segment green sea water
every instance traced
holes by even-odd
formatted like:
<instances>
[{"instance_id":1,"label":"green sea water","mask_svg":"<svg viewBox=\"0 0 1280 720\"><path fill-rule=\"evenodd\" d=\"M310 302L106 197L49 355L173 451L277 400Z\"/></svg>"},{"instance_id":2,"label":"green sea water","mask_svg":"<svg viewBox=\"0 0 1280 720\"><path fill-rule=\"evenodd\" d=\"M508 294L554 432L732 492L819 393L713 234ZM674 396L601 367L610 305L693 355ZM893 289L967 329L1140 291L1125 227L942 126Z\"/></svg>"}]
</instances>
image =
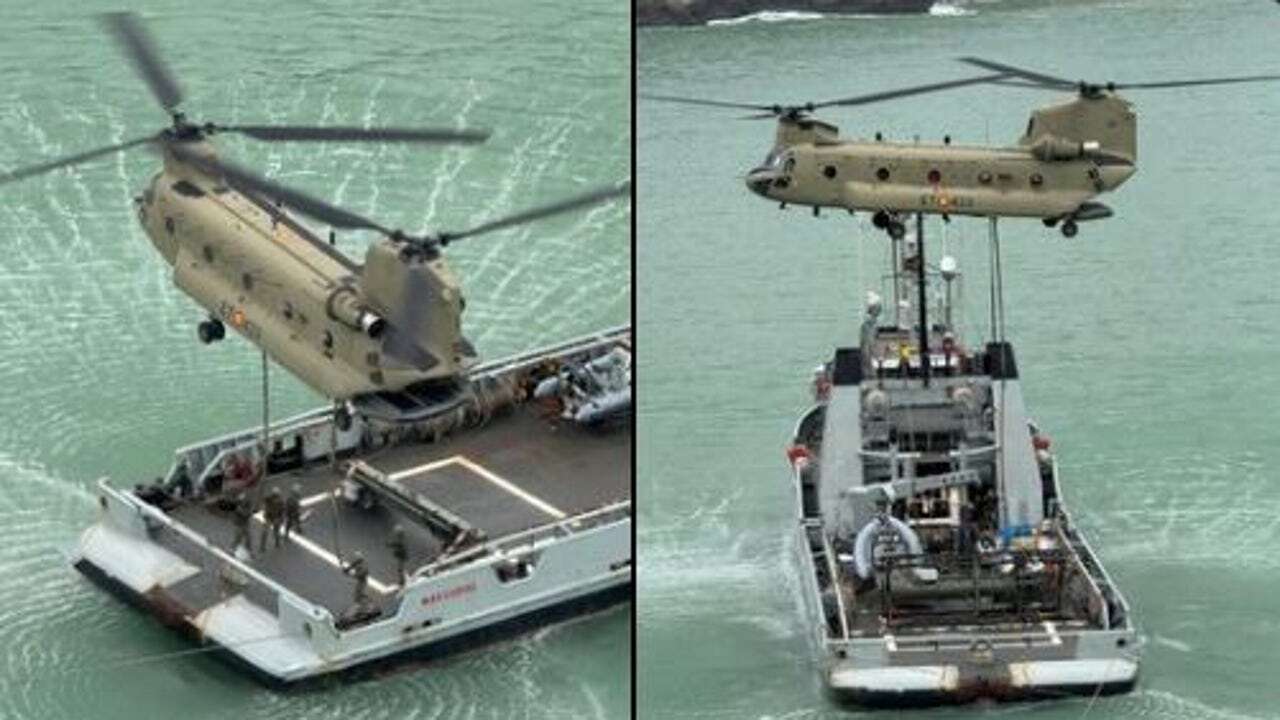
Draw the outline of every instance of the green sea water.
<instances>
[{"instance_id":1,"label":"green sea water","mask_svg":"<svg viewBox=\"0 0 1280 720\"><path fill-rule=\"evenodd\" d=\"M0 188L0 718L541 718L626 716L630 703L630 605L379 680L286 696L262 689L145 617L95 589L68 566L65 552L96 515L92 485L100 475L131 483L166 470L174 447L257 423L259 354L238 337L207 348L195 342L201 310L171 284L170 271L135 222L131 201L157 167L157 158L142 150ZM456 228L630 177L630 36L627 4L611 0L524 2L189 2L156 0L136 4L188 94L183 108L198 122L469 126L493 129L492 139L482 147L265 144L228 136L217 139L226 156L390 225L413 231ZM630 211L624 202L459 244L447 256L468 291L464 330L488 359L628 321L630 310ZM119 4L0 0L0 171L159 130L167 120L92 17ZM277 417L316 406L323 401L277 368L271 396ZM344 233L338 246L360 258L369 235Z\"/></svg>"},{"instance_id":2,"label":"green sea water","mask_svg":"<svg viewBox=\"0 0 1280 720\"><path fill-rule=\"evenodd\" d=\"M1280 87L1275 84L1129 93L1139 116L1139 172L1107 201L1117 216L1085 225L1071 242L1033 220L1002 222L1007 332L1016 348L1029 411L1053 437L1068 504L1135 610L1146 639L1140 686L1127 696L875 715L888 718L1280 718L1280 387L1280 310L1277 184L1280 179ZM638 454L638 703L642 716L656 718L825 718L845 715L823 696L800 608L790 546L793 511L783 448L806 401L809 373L839 345L856 343L862 293L884 268L885 245L863 217L780 209L748 193L741 180L772 145L773 122L734 119L740 112L639 101L637 112L637 324L641 353ZM637 91L767 103L816 101L971 75L954 57L974 54L1073 78L1125 81L1280 72L1280 5L1259 0L995 0L919 17L818 19L640 31L637 38ZM973 88L820 115L851 135L1013 143L1032 108L1057 99L1054 92L1015 88ZM985 221L959 218L944 230L931 221L934 258L944 240L970 278L966 319L973 340L985 334Z\"/></svg>"}]
</instances>

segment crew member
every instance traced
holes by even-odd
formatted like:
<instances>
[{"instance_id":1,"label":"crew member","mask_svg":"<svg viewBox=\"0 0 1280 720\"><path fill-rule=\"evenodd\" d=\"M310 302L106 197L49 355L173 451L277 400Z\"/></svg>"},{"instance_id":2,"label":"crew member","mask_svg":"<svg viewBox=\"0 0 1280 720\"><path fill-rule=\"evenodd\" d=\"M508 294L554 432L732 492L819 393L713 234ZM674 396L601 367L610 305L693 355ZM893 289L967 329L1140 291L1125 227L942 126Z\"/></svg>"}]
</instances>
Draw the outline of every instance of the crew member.
<instances>
[{"instance_id":1,"label":"crew member","mask_svg":"<svg viewBox=\"0 0 1280 720\"><path fill-rule=\"evenodd\" d=\"M265 552L268 534L273 537L273 545L276 549L280 547L285 515L285 502L278 488L271 488L265 497L263 510L264 514L264 525L260 537L260 552Z\"/></svg>"},{"instance_id":2,"label":"crew member","mask_svg":"<svg viewBox=\"0 0 1280 720\"><path fill-rule=\"evenodd\" d=\"M291 486L286 502L285 513L284 535L287 539L291 532L296 531L299 535L303 534L302 526L301 491L301 486L296 483Z\"/></svg>"},{"instance_id":3,"label":"crew member","mask_svg":"<svg viewBox=\"0 0 1280 720\"><path fill-rule=\"evenodd\" d=\"M357 551L353 553L351 561L341 567L344 573L353 577L355 582L353 600L358 609L364 606L368 603L367 589L369 573L363 554Z\"/></svg>"},{"instance_id":4,"label":"crew member","mask_svg":"<svg viewBox=\"0 0 1280 720\"><path fill-rule=\"evenodd\" d=\"M232 544L233 551L242 544L252 556L252 550L249 527L253 512L253 505L246 493L241 492L236 501L233 518L236 526L236 534Z\"/></svg>"},{"instance_id":5,"label":"crew member","mask_svg":"<svg viewBox=\"0 0 1280 720\"><path fill-rule=\"evenodd\" d=\"M386 543L397 563L397 569L400 585L403 587L407 582L406 564L408 559L408 551L404 528L399 523L393 527L390 539Z\"/></svg>"}]
</instances>

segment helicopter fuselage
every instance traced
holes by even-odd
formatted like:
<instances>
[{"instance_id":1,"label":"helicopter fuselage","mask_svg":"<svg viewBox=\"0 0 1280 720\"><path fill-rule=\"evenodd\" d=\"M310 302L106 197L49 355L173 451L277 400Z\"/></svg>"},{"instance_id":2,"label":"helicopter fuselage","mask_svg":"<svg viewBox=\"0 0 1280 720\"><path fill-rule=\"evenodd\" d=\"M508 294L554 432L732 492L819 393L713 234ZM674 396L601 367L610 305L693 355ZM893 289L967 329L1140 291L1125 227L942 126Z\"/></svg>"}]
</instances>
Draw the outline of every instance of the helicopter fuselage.
<instances>
[{"instance_id":1,"label":"helicopter fuselage","mask_svg":"<svg viewBox=\"0 0 1280 720\"><path fill-rule=\"evenodd\" d=\"M1089 202L1098 194L1116 189L1136 172L1135 118L1129 103L1110 94L1053 104L1034 111L1025 134L1013 148L840 139L837 127L808 117L780 118L775 144L764 164L748 172L745 183L752 192L780 203L857 210L956 215L1034 217L1050 221L1062 219L1094 219L1110 213L1102 204Z\"/></svg>"},{"instance_id":2,"label":"helicopter fuselage","mask_svg":"<svg viewBox=\"0 0 1280 720\"><path fill-rule=\"evenodd\" d=\"M781 151L767 164L747 173L747 187L765 198L789 204L857 210L960 215L1061 218L1070 216L1096 195L1119 186L1136 171L1131 163L1108 163L1085 157L1047 161L1036 158L1028 148L993 148L855 141L831 145L797 144Z\"/></svg>"},{"instance_id":3,"label":"helicopter fuselage","mask_svg":"<svg viewBox=\"0 0 1280 720\"><path fill-rule=\"evenodd\" d=\"M461 334L462 297L457 283L440 256L427 261L406 257L394 241L384 238L373 243L362 267L307 230L272 203L226 185L166 152L165 164L135 204L139 219L151 242L174 269L174 284L225 325L237 331L317 392L340 401L375 392L398 390L419 382L460 377L475 354ZM424 292L430 306L422 312L421 328L398 328L418 338L426 335L429 361L418 366L393 361L383 355L384 335L403 298L403 281L414 263L431 286ZM212 147L203 142L186 144L186 149L211 154Z\"/></svg>"}]
</instances>

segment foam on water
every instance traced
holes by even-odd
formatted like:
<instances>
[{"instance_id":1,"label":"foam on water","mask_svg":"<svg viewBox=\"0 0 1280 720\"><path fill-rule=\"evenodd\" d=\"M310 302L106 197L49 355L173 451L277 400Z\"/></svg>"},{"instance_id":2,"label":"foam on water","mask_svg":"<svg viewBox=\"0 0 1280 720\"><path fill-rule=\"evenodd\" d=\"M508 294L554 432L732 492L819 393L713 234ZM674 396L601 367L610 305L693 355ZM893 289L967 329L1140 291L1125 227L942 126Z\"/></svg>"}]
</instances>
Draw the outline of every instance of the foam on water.
<instances>
[{"instance_id":1,"label":"foam on water","mask_svg":"<svg viewBox=\"0 0 1280 720\"><path fill-rule=\"evenodd\" d=\"M940 1L933 4L929 9L928 14L937 17L963 17L974 16L979 12L975 9L966 7L953 3Z\"/></svg>"},{"instance_id":2,"label":"foam on water","mask_svg":"<svg viewBox=\"0 0 1280 720\"><path fill-rule=\"evenodd\" d=\"M731 26L754 22L772 23L801 21L822 19L825 15L821 13L800 11L763 11L734 18L708 20L706 26Z\"/></svg>"}]
</instances>

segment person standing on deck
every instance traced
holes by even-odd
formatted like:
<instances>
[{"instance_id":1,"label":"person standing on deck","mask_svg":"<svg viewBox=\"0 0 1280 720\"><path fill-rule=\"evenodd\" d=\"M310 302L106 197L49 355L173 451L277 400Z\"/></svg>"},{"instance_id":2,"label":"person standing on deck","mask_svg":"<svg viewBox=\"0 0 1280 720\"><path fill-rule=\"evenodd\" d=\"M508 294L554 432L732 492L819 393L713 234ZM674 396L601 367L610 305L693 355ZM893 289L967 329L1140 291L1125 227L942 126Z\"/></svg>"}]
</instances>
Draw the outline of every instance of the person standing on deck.
<instances>
[{"instance_id":1,"label":"person standing on deck","mask_svg":"<svg viewBox=\"0 0 1280 720\"><path fill-rule=\"evenodd\" d=\"M281 538L286 511L285 502L278 488L273 488L267 493L264 503L264 525L260 537L260 552L265 552L268 534L272 535L274 548L280 548Z\"/></svg>"},{"instance_id":2,"label":"person standing on deck","mask_svg":"<svg viewBox=\"0 0 1280 720\"><path fill-rule=\"evenodd\" d=\"M296 483L291 486L286 502L285 513L284 535L287 539L292 531L296 531L299 535L303 534L301 525L302 521L301 494L301 486Z\"/></svg>"},{"instance_id":3,"label":"person standing on deck","mask_svg":"<svg viewBox=\"0 0 1280 720\"><path fill-rule=\"evenodd\" d=\"M342 566L343 573L353 577L355 581L353 600L357 608L363 608L368 602L367 588L369 573L362 553L357 551L353 553L351 561Z\"/></svg>"},{"instance_id":4,"label":"person standing on deck","mask_svg":"<svg viewBox=\"0 0 1280 720\"><path fill-rule=\"evenodd\" d=\"M233 552L243 544L247 552L252 556L252 546L249 527L253 512L253 505L246 493L241 492L237 498L233 513L236 530L236 534L231 546Z\"/></svg>"},{"instance_id":5,"label":"person standing on deck","mask_svg":"<svg viewBox=\"0 0 1280 720\"><path fill-rule=\"evenodd\" d=\"M397 563L397 569L400 587L403 587L407 582L406 564L408 557L408 552L404 529L402 525L397 524L393 527L390 539L386 543Z\"/></svg>"}]
</instances>

